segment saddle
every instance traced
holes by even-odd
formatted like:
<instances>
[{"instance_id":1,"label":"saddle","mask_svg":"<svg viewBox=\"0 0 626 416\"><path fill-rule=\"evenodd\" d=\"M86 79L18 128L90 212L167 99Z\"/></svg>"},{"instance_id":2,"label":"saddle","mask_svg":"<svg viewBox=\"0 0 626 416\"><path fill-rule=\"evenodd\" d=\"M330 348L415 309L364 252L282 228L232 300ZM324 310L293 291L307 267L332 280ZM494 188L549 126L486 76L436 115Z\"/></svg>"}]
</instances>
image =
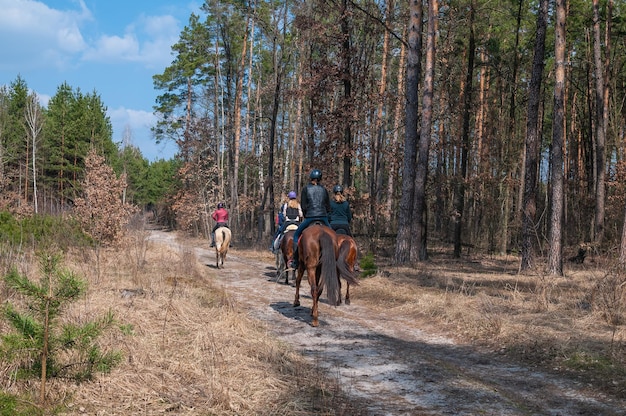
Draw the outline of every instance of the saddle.
<instances>
[{"instance_id":1,"label":"saddle","mask_svg":"<svg viewBox=\"0 0 626 416\"><path fill-rule=\"evenodd\" d=\"M296 223L292 223L288 225L287 226L283 232L277 236L273 243L273 245L274 251L278 250L280 246L282 240L284 236L288 231L297 230L298 226L298 224Z\"/></svg>"},{"instance_id":2,"label":"saddle","mask_svg":"<svg viewBox=\"0 0 626 416\"><path fill-rule=\"evenodd\" d=\"M285 234L289 231L294 230L294 231L297 230L298 226L298 224L293 223L288 225L282 234L284 235Z\"/></svg>"}]
</instances>

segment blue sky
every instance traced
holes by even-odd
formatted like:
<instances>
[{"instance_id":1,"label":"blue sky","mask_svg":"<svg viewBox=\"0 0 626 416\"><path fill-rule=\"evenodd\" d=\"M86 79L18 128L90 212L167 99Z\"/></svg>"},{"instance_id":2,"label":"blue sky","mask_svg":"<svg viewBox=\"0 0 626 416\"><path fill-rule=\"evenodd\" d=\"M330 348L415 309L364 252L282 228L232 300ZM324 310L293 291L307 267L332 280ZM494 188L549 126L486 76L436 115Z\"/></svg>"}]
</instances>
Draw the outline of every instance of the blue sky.
<instances>
[{"instance_id":1,"label":"blue sky","mask_svg":"<svg viewBox=\"0 0 626 416\"><path fill-rule=\"evenodd\" d=\"M131 143L140 149L144 157L151 161L170 158L177 152L173 143L156 144L149 129L156 122L152 111L158 91L153 89L152 76L161 73L172 61L171 46L176 42L191 13L199 11L202 1L173 0L0 0L0 85L8 85L20 75L26 82L29 88L38 94L44 106L63 82L85 93L97 92L106 106L113 126L113 141L122 142L125 131L130 131Z\"/></svg>"}]
</instances>

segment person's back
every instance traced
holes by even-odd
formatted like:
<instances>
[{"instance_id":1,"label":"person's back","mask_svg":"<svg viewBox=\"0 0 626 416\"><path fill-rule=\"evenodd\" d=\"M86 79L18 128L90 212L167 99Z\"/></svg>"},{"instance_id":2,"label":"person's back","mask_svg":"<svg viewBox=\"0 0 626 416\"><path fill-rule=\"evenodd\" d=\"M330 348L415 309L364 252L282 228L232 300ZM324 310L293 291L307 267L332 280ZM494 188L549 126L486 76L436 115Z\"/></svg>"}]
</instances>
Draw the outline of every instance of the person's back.
<instances>
[{"instance_id":1,"label":"person's back","mask_svg":"<svg viewBox=\"0 0 626 416\"><path fill-rule=\"evenodd\" d=\"M300 203L296 200L297 196L295 191L290 191L288 195L288 201L282 205L278 215L282 220L278 229L274 235L269 250L275 253L280 243L281 236L290 225L299 225L299 222L303 220L303 214Z\"/></svg>"},{"instance_id":2,"label":"person's back","mask_svg":"<svg viewBox=\"0 0 626 416\"><path fill-rule=\"evenodd\" d=\"M340 185L336 185L333 189L333 197L330 203L331 209L329 220L332 228L338 233L342 233L352 236L349 225L352 219L352 215L349 204L343 195L343 189Z\"/></svg>"},{"instance_id":3,"label":"person's back","mask_svg":"<svg viewBox=\"0 0 626 416\"><path fill-rule=\"evenodd\" d=\"M310 178L311 182L303 188L301 196L301 205L305 219L300 224L294 235L294 257L289 267L297 268L298 264L298 254L297 247L299 236L306 227L312 223L319 221L330 227L328 217L330 210L330 200L328 192L320 183L322 176L321 170L315 169L310 172Z\"/></svg>"},{"instance_id":4,"label":"person's back","mask_svg":"<svg viewBox=\"0 0 626 416\"><path fill-rule=\"evenodd\" d=\"M229 214L228 216L228 211L222 206L215 210L212 215L213 220L217 223L221 224L225 224L228 222Z\"/></svg>"},{"instance_id":5,"label":"person's back","mask_svg":"<svg viewBox=\"0 0 626 416\"><path fill-rule=\"evenodd\" d=\"M212 213L211 218L216 222L211 232L211 237L212 241L210 247L215 247L215 231L220 227L228 227L228 222L229 216L228 212L225 207L225 204L220 202L217 206L217 209Z\"/></svg>"},{"instance_id":6,"label":"person's back","mask_svg":"<svg viewBox=\"0 0 626 416\"><path fill-rule=\"evenodd\" d=\"M301 205L305 218L320 217L328 217L330 210L330 199L327 191L324 187L317 183L310 183L303 188L302 195L302 201Z\"/></svg>"},{"instance_id":7,"label":"person's back","mask_svg":"<svg viewBox=\"0 0 626 416\"><path fill-rule=\"evenodd\" d=\"M303 212L301 208L301 204L294 198L289 200L283 207L283 211L282 212L284 217L284 221L290 224L298 223L303 217Z\"/></svg>"}]
</instances>

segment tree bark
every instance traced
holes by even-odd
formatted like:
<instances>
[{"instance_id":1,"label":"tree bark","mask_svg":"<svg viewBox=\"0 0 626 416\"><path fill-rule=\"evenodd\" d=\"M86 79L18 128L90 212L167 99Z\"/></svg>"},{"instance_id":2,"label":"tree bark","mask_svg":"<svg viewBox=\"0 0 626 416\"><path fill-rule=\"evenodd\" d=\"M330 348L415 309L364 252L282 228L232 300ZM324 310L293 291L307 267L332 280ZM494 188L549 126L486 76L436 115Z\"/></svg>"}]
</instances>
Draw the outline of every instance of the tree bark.
<instances>
[{"instance_id":1,"label":"tree bark","mask_svg":"<svg viewBox=\"0 0 626 416\"><path fill-rule=\"evenodd\" d=\"M565 0L556 0L555 43L555 74L553 131L551 153L551 170L552 184L551 191L552 207L549 238L550 244L548 259L548 274L562 276L563 272L562 245L562 232L564 205L564 183L563 150L565 131L564 102L564 92L566 57L565 51L566 41L566 33L565 29L566 19Z\"/></svg>"},{"instance_id":2,"label":"tree bark","mask_svg":"<svg viewBox=\"0 0 626 416\"><path fill-rule=\"evenodd\" d=\"M418 128L418 120L419 82L421 75L422 21L423 10L421 0L411 0L409 14L407 57L406 84L406 105L405 114L406 118L402 186L402 191L399 209L398 231L396 243L395 262L399 264L405 264L410 261L411 238L411 226L413 219L413 208L415 191L414 184L416 174L415 165L417 154Z\"/></svg>"},{"instance_id":3,"label":"tree bark","mask_svg":"<svg viewBox=\"0 0 626 416\"><path fill-rule=\"evenodd\" d=\"M379 81L378 100L376 115L372 137L372 152L371 161L370 194L372 201L370 205L370 217L374 224L378 224L378 207L381 201L381 188L382 182L380 179L382 174L383 146L385 135L385 130L383 127L383 111L387 101L386 96L389 41L390 35L388 30L384 30L381 63L381 73ZM394 0L386 0L385 21L387 23L391 21L391 16L394 5Z\"/></svg>"},{"instance_id":4,"label":"tree bark","mask_svg":"<svg viewBox=\"0 0 626 416\"><path fill-rule=\"evenodd\" d=\"M344 90L344 100L352 109L352 87L351 64L350 32L348 4L348 0L342 0L341 30L343 38L342 41L343 74L342 74ZM352 144L351 117L352 111L349 111L350 117L344 121L344 130L343 134L344 140L343 171L343 185L347 187L352 186L352 177L351 173L352 159Z\"/></svg>"},{"instance_id":5,"label":"tree bark","mask_svg":"<svg viewBox=\"0 0 626 416\"><path fill-rule=\"evenodd\" d=\"M462 242L462 227L464 219L465 195L465 182L467 178L468 156L470 144L469 135L469 131L473 90L473 74L475 54L475 50L474 17L475 13L473 1L470 5L469 23L469 34L468 57L465 86L462 99L463 107L461 138L461 162L460 171L457 176L456 181L454 201L454 257L458 258L461 256Z\"/></svg>"},{"instance_id":6,"label":"tree bark","mask_svg":"<svg viewBox=\"0 0 626 416\"><path fill-rule=\"evenodd\" d=\"M418 157L415 181L415 194L414 209L415 213L413 229L413 238L410 256L410 261L428 261L427 240L427 203L426 186L428 177L430 138L432 125L435 63L438 16L438 0L429 0L428 21L426 53L424 85L422 108L422 123L418 147Z\"/></svg>"},{"instance_id":7,"label":"tree bark","mask_svg":"<svg viewBox=\"0 0 626 416\"><path fill-rule=\"evenodd\" d=\"M385 215L386 223L390 225L392 224L393 201L395 200L395 184L398 179L396 173L400 164L398 147L400 143L400 127L402 119L402 100L397 98L394 111L394 123L393 136L387 153L389 160L389 171L387 187L387 197ZM403 67L404 69L406 58L406 45L402 43L400 52L400 56L398 66L399 67L397 79L398 91L402 91L405 84Z\"/></svg>"},{"instance_id":8,"label":"tree bark","mask_svg":"<svg viewBox=\"0 0 626 416\"><path fill-rule=\"evenodd\" d=\"M604 73L602 57L601 34L600 25L599 0L593 0L593 51L595 83L595 101L596 105L595 112L596 159L596 178L595 197L596 199L593 232L593 239L596 244L601 243L604 235L605 201L605 196L606 192L605 188L606 144L606 121L604 93Z\"/></svg>"},{"instance_id":9,"label":"tree bark","mask_svg":"<svg viewBox=\"0 0 626 416\"><path fill-rule=\"evenodd\" d=\"M527 125L526 148L524 179L524 190L522 224L522 252L520 268L521 273L533 268L533 240L536 236L535 224L538 163L540 147L539 116L539 109L541 85L544 67L545 45L548 11L548 0L541 0L539 6L539 12L537 16L537 24L531 81L530 80Z\"/></svg>"}]
</instances>

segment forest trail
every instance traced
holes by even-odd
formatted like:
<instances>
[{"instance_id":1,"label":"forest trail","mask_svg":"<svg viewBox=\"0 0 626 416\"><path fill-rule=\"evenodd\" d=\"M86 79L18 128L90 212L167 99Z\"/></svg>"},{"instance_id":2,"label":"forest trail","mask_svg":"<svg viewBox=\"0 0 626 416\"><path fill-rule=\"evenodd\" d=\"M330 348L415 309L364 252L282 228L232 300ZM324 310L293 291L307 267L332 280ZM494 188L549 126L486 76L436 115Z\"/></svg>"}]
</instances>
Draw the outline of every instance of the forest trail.
<instances>
[{"instance_id":1,"label":"forest trail","mask_svg":"<svg viewBox=\"0 0 626 416\"><path fill-rule=\"evenodd\" d=\"M216 281L253 317L265 323L271 332L338 380L347 392L361 401L372 415L560 415L564 416L583 415L603 416L626 415L626 401L612 400L590 390L586 384L564 379L507 361L492 351L483 351L469 344L460 344L445 336L421 330L419 320L377 312L359 299L357 289L352 296L352 305L333 307L327 304L323 295L320 307L320 325L317 329L310 325L311 300L308 283L303 279L300 308L292 306L296 289L292 285L276 284L274 262L268 257L267 263L247 256L245 251L234 248L229 251L224 270L216 270ZM190 241L186 246L193 247L200 263L206 267L215 268L215 252L207 247L194 246ZM173 233L151 231L150 239L176 247L182 244Z\"/></svg>"}]
</instances>

